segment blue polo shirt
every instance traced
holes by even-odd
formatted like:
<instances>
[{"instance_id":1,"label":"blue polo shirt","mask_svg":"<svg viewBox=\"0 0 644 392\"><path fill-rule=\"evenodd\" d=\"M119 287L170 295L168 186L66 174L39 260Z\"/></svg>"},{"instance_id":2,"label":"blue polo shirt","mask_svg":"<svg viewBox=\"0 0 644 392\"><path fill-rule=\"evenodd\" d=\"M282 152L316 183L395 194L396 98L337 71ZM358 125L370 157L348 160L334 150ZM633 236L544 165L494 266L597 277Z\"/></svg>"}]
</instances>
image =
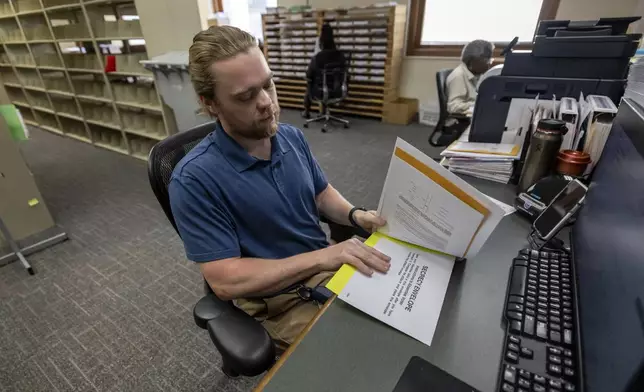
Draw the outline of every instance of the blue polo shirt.
<instances>
[{"instance_id":1,"label":"blue polo shirt","mask_svg":"<svg viewBox=\"0 0 644 392\"><path fill-rule=\"evenodd\" d=\"M251 156L218 125L215 130L186 155L174 169L169 186L171 208L189 260L203 262L235 257L253 257L269 259L279 259L323 248L328 245L325 234L320 227L315 197L327 187L328 183L322 170L312 154L302 132L295 127L280 123L277 134L271 138L271 160L263 160Z\"/></svg>"}]
</instances>

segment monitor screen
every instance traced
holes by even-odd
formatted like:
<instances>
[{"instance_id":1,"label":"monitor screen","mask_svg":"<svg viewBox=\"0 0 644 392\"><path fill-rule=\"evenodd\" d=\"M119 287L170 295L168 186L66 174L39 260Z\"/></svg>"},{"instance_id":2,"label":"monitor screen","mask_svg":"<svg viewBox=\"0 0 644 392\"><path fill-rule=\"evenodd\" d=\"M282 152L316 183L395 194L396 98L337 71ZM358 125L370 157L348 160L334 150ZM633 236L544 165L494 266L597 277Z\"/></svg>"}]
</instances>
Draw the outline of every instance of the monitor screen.
<instances>
[{"instance_id":1,"label":"monitor screen","mask_svg":"<svg viewBox=\"0 0 644 392\"><path fill-rule=\"evenodd\" d=\"M596 169L583 206L572 234L577 280L584 376L587 392L617 391L633 391L634 378L644 359L644 125L643 109L625 100L621 104L599 164Z\"/></svg>"}]
</instances>

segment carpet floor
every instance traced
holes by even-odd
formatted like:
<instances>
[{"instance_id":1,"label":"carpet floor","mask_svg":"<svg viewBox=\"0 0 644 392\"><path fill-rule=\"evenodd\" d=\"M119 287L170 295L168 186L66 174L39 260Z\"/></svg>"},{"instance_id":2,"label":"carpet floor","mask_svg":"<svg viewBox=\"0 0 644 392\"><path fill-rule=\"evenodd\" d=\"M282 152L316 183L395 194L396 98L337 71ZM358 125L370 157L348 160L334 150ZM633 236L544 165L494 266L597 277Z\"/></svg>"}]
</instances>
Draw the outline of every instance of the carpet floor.
<instances>
[{"instance_id":1,"label":"carpet floor","mask_svg":"<svg viewBox=\"0 0 644 392\"><path fill-rule=\"evenodd\" d=\"M194 325L191 308L202 295L202 281L197 267L185 259L182 243L166 219L149 187L145 162L34 128L31 140L22 144L22 150L55 221L67 231L70 240L28 257L38 274L30 277L18 262L0 267L0 391L142 391L248 391L262 377L229 379L220 370L221 360L206 332ZM373 208L377 205L396 137L401 137L433 157L439 153L426 142L430 128L418 125L394 126L371 120L351 118L351 129L338 128L322 134L319 124L303 130L312 149L331 183L352 203ZM301 127L303 121L295 111L284 110L281 121Z\"/></svg>"}]
</instances>

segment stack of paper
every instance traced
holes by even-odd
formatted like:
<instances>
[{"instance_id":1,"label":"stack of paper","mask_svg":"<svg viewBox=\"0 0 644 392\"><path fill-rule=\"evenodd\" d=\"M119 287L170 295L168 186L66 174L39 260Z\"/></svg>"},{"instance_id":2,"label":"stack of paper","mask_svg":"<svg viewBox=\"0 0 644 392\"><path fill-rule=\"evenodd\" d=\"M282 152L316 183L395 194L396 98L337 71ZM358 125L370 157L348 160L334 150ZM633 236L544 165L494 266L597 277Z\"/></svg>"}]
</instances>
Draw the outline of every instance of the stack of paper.
<instances>
[{"instance_id":1,"label":"stack of paper","mask_svg":"<svg viewBox=\"0 0 644 392\"><path fill-rule=\"evenodd\" d=\"M502 183L508 183L513 171L513 162L519 158L521 147L517 144L473 143L460 139L453 143L440 154L445 158L440 163L453 172Z\"/></svg>"},{"instance_id":2,"label":"stack of paper","mask_svg":"<svg viewBox=\"0 0 644 392\"><path fill-rule=\"evenodd\" d=\"M627 82L626 90L624 96L625 98L629 98L638 103L639 105L644 106L644 57L639 57L630 67Z\"/></svg>"}]
</instances>

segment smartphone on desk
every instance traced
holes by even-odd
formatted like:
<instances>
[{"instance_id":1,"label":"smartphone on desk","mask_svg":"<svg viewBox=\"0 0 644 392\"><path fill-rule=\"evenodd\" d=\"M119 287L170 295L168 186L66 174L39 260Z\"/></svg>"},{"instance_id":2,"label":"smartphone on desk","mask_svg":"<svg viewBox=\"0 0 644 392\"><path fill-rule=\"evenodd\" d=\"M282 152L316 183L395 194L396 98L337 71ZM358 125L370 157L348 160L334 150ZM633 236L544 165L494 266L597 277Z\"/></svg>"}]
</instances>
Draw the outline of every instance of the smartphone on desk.
<instances>
[{"instance_id":1,"label":"smartphone on desk","mask_svg":"<svg viewBox=\"0 0 644 392\"><path fill-rule=\"evenodd\" d=\"M588 188L578 180L573 180L559 193L537 218L533 224L533 228L541 239L546 241L551 239L568 221L582 205Z\"/></svg>"}]
</instances>

